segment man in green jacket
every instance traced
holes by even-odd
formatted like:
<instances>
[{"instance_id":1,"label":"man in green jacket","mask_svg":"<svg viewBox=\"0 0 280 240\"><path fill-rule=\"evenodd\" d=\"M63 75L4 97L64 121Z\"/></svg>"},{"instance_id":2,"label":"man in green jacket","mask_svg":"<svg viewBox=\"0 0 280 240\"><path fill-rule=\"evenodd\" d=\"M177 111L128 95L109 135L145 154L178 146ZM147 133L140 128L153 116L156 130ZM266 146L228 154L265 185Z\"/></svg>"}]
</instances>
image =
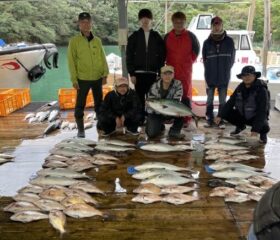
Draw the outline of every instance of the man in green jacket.
<instances>
[{"instance_id":1,"label":"man in green jacket","mask_svg":"<svg viewBox=\"0 0 280 240\"><path fill-rule=\"evenodd\" d=\"M78 131L77 137L85 137L83 115L84 117L84 107L85 109L87 95L90 89L92 89L94 99L95 111L98 119L99 108L103 98L102 89L102 85L106 84L107 78L109 71L101 41L100 39L92 34L92 20L90 14L86 12L79 13L78 21L80 33L70 39L68 49L68 63L71 79L73 86L77 91L77 96L75 110L75 115Z\"/></svg>"}]
</instances>

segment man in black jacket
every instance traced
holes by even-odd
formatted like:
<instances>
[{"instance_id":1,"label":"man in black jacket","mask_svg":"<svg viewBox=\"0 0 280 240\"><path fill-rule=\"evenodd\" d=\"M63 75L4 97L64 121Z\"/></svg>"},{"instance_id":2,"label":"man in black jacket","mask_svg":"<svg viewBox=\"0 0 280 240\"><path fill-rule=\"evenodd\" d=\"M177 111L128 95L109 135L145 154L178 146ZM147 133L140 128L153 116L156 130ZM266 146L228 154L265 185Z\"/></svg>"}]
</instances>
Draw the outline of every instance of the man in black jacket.
<instances>
[{"instance_id":1,"label":"man in black jacket","mask_svg":"<svg viewBox=\"0 0 280 240\"><path fill-rule=\"evenodd\" d=\"M213 127L214 125L213 103L215 90L217 87L219 96L219 107L218 116L220 116L221 110L226 101L227 92L228 84L230 80L231 73L231 69L234 63L235 59L235 49L233 39L227 35L226 31L223 28L223 23L221 18L216 16L211 21L211 32L209 37L205 41L203 45L202 53L205 72L205 78L207 86L206 90L207 96L207 102L206 115L207 125L204 127ZM220 122L219 127L221 128L225 128L224 122Z\"/></svg>"},{"instance_id":2,"label":"man in black jacket","mask_svg":"<svg viewBox=\"0 0 280 240\"><path fill-rule=\"evenodd\" d=\"M141 106L140 101L135 91L130 89L128 79L123 77L116 79L115 84L115 90L111 91L106 95L104 100L101 105L97 125L97 129L103 131L103 136L108 136L115 132L116 128L120 128L125 127L127 132L133 135L137 135L139 134L137 130L139 126L141 118Z\"/></svg>"},{"instance_id":3,"label":"man in black jacket","mask_svg":"<svg viewBox=\"0 0 280 240\"><path fill-rule=\"evenodd\" d=\"M242 72L236 76L244 81L240 84L239 84L233 94L224 106L221 112L220 117L217 117L215 121L218 125L223 118L237 127L230 135L237 135L246 128L246 124L252 126L251 132L251 136L256 136L260 133L260 140L263 144L267 142L267 134L270 129L268 123L268 118L270 106L270 95L268 90L267 85L264 81L259 79L261 72L256 72L254 66L247 66L242 69Z\"/></svg>"},{"instance_id":4,"label":"man in black jacket","mask_svg":"<svg viewBox=\"0 0 280 240\"><path fill-rule=\"evenodd\" d=\"M145 114L145 97L153 83L157 80L157 76L160 72L160 68L164 65L165 57L165 49L164 42L162 38L158 32L151 29L152 19L153 19L152 12L148 9L142 9L139 11L138 18L141 26L138 31L133 32L129 37L126 52L126 62L131 81L135 86L135 90L139 97L142 105L142 122L144 122Z\"/></svg>"}]
</instances>

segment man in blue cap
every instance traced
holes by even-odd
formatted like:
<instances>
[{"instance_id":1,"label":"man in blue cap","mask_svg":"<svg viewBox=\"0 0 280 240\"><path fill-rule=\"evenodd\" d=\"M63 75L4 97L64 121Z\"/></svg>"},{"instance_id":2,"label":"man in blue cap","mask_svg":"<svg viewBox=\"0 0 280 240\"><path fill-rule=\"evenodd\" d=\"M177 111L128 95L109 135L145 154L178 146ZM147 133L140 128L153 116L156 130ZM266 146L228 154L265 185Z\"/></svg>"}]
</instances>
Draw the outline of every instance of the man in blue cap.
<instances>
[{"instance_id":1,"label":"man in blue cap","mask_svg":"<svg viewBox=\"0 0 280 240\"><path fill-rule=\"evenodd\" d=\"M86 104L86 100L89 90L91 89L93 93L95 110L97 118L99 114L99 110L102 100L102 85L106 84L107 76L109 72L104 51L102 45L101 40L92 34L92 19L89 13L83 12L78 15L78 21L80 33L70 39L68 49L68 63L72 84L77 91L77 96L75 110L75 115L78 131L77 137L85 138L84 123L83 119L84 113L84 109Z\"/></svg>"},{"instance_id":2,"label":"man in blue cap","mask_svg":"<svg viewBox=\"0 0 280 240\"><path fill-rule=\"evenodd\" d=\"M246 125L252 126L251 132L251 136L255 136L260 135L260 142L265 143L267 142L267 134L270 130L268 122L268 119L270 107L270 94L267 85L264 81L259 79L261 73L256 71L253 66L245 66L240 74L236 76L243 81L241 84L239 84L230 98L224 106L221 113L221 117L217 117L215 120L218 125L223 118L237 127L230 135L237 135L246 128Z\"/></svg>"}]
</instances>

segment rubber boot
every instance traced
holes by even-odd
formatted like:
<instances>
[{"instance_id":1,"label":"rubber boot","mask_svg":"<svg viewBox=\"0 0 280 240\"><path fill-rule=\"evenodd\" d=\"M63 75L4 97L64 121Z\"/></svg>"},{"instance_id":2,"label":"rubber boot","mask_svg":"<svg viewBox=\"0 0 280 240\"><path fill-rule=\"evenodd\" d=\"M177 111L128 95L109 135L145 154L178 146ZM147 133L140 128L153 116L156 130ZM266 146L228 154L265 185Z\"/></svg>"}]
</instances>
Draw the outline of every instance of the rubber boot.
<instances>
[{"instance_id":1,"label":"rubber boot","mask_svg":"<svg viewBox=\"0 0 280 240\"><path fill-rule=\"evenodd\" d=\"M82 117L81 119L76 119L77 126L78 130L77 137L80 138L85 138L84 122Z\"/></svg>"}]
</instances>

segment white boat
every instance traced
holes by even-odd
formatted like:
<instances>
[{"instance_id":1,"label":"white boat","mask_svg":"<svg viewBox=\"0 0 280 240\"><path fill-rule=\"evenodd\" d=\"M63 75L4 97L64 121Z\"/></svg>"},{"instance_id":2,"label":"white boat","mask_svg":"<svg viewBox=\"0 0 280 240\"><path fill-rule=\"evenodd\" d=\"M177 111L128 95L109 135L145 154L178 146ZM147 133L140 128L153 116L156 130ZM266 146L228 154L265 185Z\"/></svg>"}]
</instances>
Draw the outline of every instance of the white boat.
<instances>
[{"instance_id":1,"label":"white boat","mask_svg":"<svg viewBox=\"0 0 280 240\"><path fill-rule=\"evenodd\" d=\"M57 49L55 45L50 43L42 44L38 44L16 43L18 44L6 45L0 48L0 88L29 88L31 83L37 81L45 74L46 70L42 65L42 61L44 64L49 69L58 67L58 53ZM53 59L52 65L49 61L50 57L54 58Z\"/></svg>"}]
</instances>

